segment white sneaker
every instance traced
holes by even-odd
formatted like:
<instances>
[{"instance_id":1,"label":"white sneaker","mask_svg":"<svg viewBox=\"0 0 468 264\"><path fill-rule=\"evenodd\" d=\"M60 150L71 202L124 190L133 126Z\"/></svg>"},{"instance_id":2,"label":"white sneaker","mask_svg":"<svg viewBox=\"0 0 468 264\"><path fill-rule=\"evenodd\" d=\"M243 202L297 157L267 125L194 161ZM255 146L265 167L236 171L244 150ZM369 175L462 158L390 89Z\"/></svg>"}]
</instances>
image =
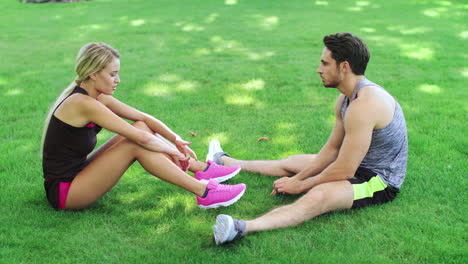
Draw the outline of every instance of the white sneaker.
<instances>
[{"instance_id":1,"label":"white sneaker","mask_svg":"<svg viewBox=\"0 0 468 264\"><path fill-rule=\"evenodd\" d=\"M242 237L242 232L238 230L237 229L234 221L238 220L234 220L231 216L223 214L219 214L216 219L216 223L213 227L215 241L217 245L218 245L230 242L236 239L238 239Z\"/></svg>"},{"instance_id":2,"label":"white sneaker","mask_svg":"<svg viewBox=\"0 0 468 264\"><path fill-rule=\"evenodd\" d=\"M206 161L213 161L218 164L221 165L222 165L215 161L215 154L218 153L223 152L222 147L221 149L220 142L216 139L214 139L210 141L209 146L208 153L206 157Z\"/></svg>"}]
</instances>

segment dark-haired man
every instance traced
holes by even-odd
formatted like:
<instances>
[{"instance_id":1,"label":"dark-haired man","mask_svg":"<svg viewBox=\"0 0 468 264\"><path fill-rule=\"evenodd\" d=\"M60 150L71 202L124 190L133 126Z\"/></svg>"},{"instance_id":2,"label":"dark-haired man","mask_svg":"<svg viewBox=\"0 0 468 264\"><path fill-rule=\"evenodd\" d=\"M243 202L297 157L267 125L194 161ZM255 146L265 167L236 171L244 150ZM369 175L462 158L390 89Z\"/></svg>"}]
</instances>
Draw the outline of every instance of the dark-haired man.
<instances>
[{"instance_id":1,"label":"dark-haired man","mask_svg":"<svg viewBox=\"0 0 468 264\"><path fill-rule=\"evenodd\" d=\"M320 215L331 211L363 207L392 201L397 195L405 177L407 161L407 136L405 119L401 108L397 101L381 87L365 78L364 74L370 57L366 44L359 38L349 33L338 33L323 37L324 47L318 72L325 87L335 88L340 92L335 107L336 122L329 138L318 154L307 154L292 156L282 160L250 161L233 159L222 150L218 141L212 140L207 158L224 165L240 165L242 170L275 176L293 176L280 178L274 182L272 194L305 194L293 203L275 209L253 220L237 220L228 215L218 214L214 228L215 243L224 244L253 232L286 227L296 225Z\"/></svg>"}]
</instances>

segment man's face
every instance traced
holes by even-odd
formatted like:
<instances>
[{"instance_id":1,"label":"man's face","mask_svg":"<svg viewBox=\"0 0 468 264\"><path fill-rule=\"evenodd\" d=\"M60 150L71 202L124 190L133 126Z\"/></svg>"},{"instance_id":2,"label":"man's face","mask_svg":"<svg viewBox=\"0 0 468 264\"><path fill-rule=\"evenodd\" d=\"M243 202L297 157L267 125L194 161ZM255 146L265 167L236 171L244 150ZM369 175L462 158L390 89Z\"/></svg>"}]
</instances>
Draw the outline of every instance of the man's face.
<instances>
[{"instance_id":1,"label":"man's face","mask_svg":"<svg viewBox=\"0 0 468 264\"><path fill-rule=\"evenodd\" d=\"M332 58L331 53L332 52L325 47L322 52L320 65L318 69L317 68L317 72L320 76L322 80L324 87L331 88L337 88L340 83L342 79L341 72L339 68L336 64L336 60Z\"/></svg>"}]
</instances>

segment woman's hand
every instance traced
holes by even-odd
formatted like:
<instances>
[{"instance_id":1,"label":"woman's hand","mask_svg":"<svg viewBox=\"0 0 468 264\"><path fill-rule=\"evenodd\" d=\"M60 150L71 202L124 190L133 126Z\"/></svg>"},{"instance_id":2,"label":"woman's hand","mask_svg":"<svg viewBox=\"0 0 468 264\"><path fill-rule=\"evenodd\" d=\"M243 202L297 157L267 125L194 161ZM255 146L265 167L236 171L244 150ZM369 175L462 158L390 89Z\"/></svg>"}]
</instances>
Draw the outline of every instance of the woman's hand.
<instances>
[{"instance_id":1,"label":"woman's hand","mask_svg":"<svg viewBox=\"0 0 468 264\"><path fill-rule=\"evenodd\" d=\"M182 157L179 155L171 155L171 157L173 161L179 168L185 172L187 172L190 165L190 157Z\"/></svg>"},{"instance_id":2,"label":"woman's hand","mask_svg":"<svg viewBox=\"0 0 468 264\"><path fill-rule=\"evenodd\" d=\"M284 177L277 180L273 183L273 190L271 194L275 195L279 193L294 194L298 194L304 191L302 189L302 182L293 177Z\"/></svg>"},{"instance_id":3,"label":"woman's hand","mask_svg":"<svg viewBox=\"0 0 468 264\"><path fill-rule=\"evenodd\" d=\"M192 157L196 160L198 160L196 155L194 151L189 147L187 147L193 143L189 142L188 142L178 137L176 139L174 143L177 149L184 155L188 162L191 156Z\"/></svg>"}]
</instances>

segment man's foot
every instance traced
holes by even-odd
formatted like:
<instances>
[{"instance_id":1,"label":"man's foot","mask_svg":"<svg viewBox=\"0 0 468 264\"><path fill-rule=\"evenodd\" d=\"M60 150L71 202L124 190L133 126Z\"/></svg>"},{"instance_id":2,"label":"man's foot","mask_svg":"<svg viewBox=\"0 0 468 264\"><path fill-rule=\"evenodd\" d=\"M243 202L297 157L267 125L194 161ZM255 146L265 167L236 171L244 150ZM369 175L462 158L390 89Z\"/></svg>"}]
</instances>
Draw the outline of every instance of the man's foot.
<instances>
[{"instance_id":1,"label":"man's foot","mask_svg":"<svg viewBox=\"0 0 468 264\"><path fill-rule=\"evenodd\" d=\"M216 223L213 227L215 241L217 245L218 245L230 242L234 240L239 239L244 236L246 227L245 221L233 219L230 215L221 214L216 217Z\"/></svg>"},{"instance_id":2,"label":"man's foot","mask_svg":"<svg viewBox=\"0 0 468 264\"><path fill-rule=\"evenodd\" d=\"M195 178L200 181L205 182L207 182L212 179L217 181L218 182L223 182L230 179L239 173L241 169L240 166L225 166L217 165L215 162L211 161L206 161L209 166L207 170L205 171L199 171L195 172Z\"/></svg>"},{"instance_id":3,"label":"man's foot","mask_svg":"<svg viewBox=\"0 0 468 264\"><path fill-rule=\"evenodd\" d=\"M209 148L208 153L206 157L206 161L212 161L219 165L224 165L224 163L221 159L222 156L226 156L230 157L230 155L224 152L221 147L219 141L215 139L212 139L209 144Z\"/></svg>"},{"instance_id":4,"label":"man's foot","mask_svg":"<svg viewBox=\"0 0 468 264\"><path fill-rule=\"evenodd\" d=\"M197 196L197 202L200 208L206 209L217 208L221 206L226 207L231 205L238 201L243 195L246 189L246 185L242 183L243 184L231 185L226 185L220 184L215 180L210 180L207 185L208 193L205 198Z\"/></svg>"}]
</instances>

